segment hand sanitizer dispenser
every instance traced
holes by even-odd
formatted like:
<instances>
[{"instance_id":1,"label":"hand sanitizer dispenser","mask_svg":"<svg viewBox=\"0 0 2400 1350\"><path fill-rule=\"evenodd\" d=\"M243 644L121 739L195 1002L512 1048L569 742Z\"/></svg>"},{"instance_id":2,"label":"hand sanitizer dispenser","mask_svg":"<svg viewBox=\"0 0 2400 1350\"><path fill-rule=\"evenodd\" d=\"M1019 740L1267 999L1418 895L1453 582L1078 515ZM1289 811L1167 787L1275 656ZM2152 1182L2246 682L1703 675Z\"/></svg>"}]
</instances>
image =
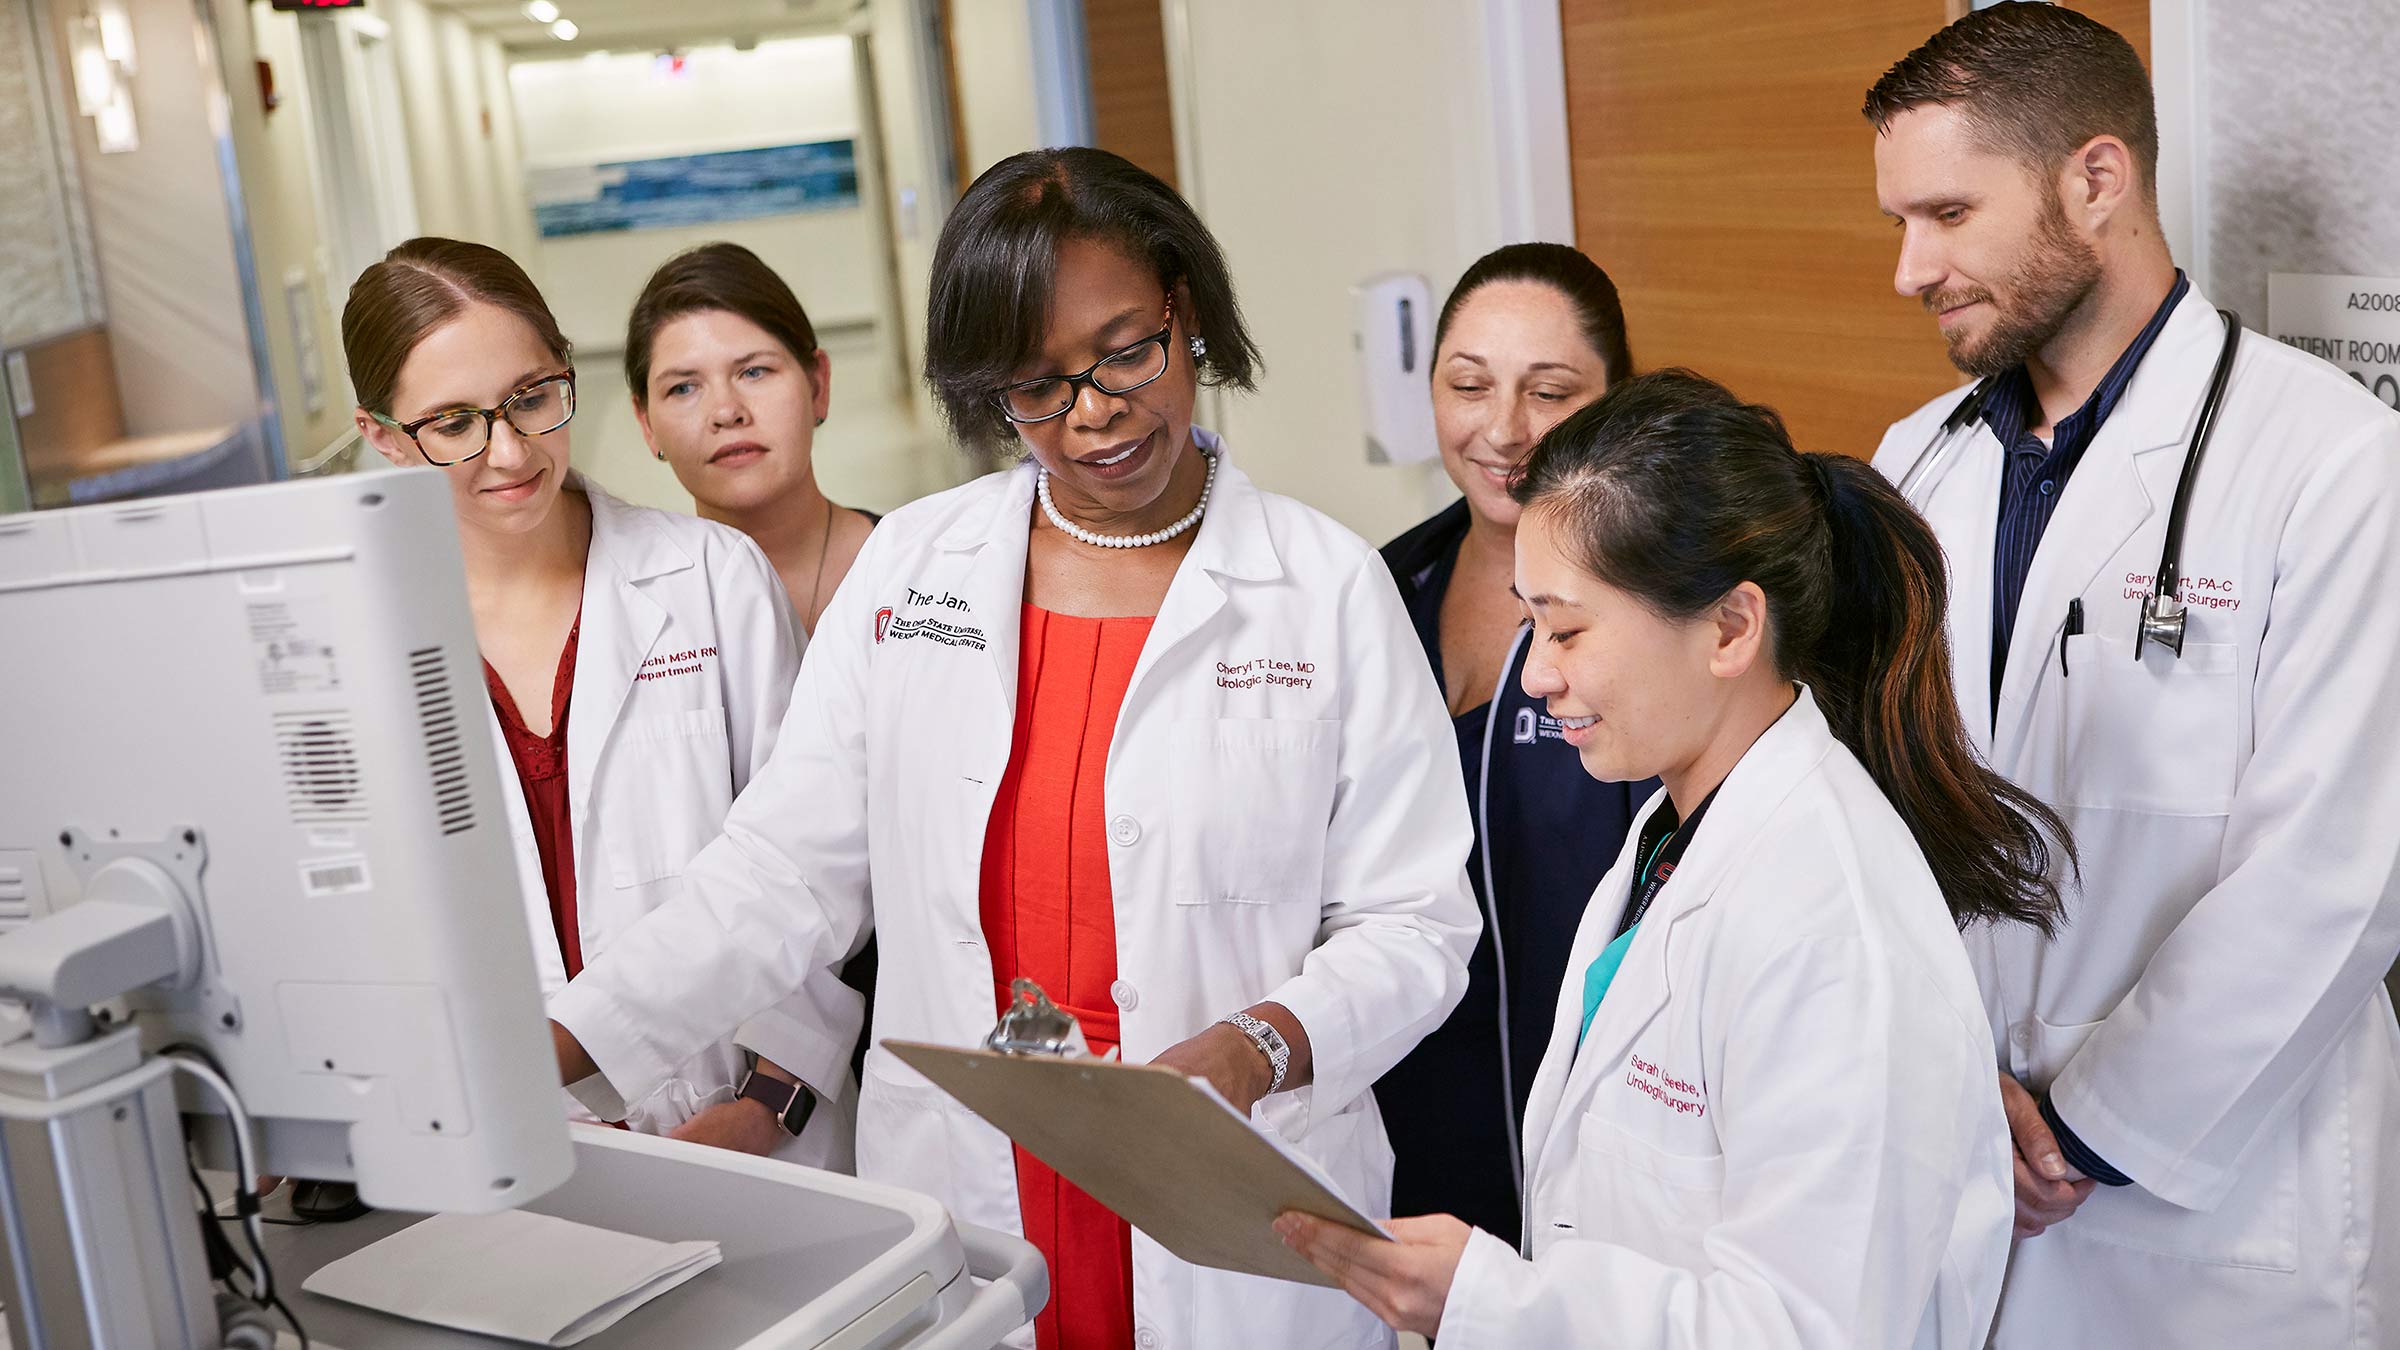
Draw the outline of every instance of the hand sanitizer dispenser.
<instances>
[{"instance_id":1,"label":"hand sanitizer dispenser","mask_svg":"<svg viewBox=\"0 0 2400 1350\"><path fill-rule=\"evenodd\" d=\"M1354 346L1363 398L1367 457L1374 464L1423 462L1439 458L1432 413L1429 371L1433 356L1434 311L1426 279L1415 274L1387 273L1367 278L1352 288Z\"/></svg>"}]
</instances>

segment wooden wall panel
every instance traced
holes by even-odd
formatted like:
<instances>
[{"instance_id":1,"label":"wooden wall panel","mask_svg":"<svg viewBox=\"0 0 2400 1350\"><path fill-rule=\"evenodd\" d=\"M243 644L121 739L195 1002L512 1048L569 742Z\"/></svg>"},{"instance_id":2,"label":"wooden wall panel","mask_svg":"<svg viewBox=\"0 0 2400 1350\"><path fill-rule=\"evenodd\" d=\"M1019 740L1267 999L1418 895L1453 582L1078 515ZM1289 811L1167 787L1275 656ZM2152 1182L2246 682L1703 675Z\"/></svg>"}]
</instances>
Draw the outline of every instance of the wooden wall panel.
<instances>
[{"instance_id":1,"label":"wooden wall panel","mask_svg":"<svg viewBox=\"0 0 2400 1350\"><path fill-rule=\"evenodd\" d=\"M1865 91L1880 74L1947 21L1945 0L1848 0L1838 5L1798 5L1766 0L1561 0L1577 242L1618 281L1636 361L1643 368L1685 364L1783 412L1801 448L1871 455L1886 425L1962 378L1948 362L1931 317L1892 290L1898 236L1875 206L1872 130L1859 113ZM2146 5L2140 0L2105 0L2090 7L2147 50Z\"/></svg>"},{"instance_id":2,"label":"wooden wall panel","mask_svg":"<svg viewBox=\"0 0 2400 1350\"><path fill-rule=\"evenodd\" d=\"M95 326L23 349L35 401L35 410L16 424L27 479L40 482L71 477L91 452L122 439L126 431L108 329Z\"/></svg>"},{"instance_id":3,"label":"wooden wall panel","mask_svg":"<svg viewBox=\"0 0 2400 1350\"><path fill-rule=\"evenodd\" d=\"M1176 157L1161 0L1084 0L1084 18L1096 146L1123 156L1173 186L1177 184Z\"/></svg>"}]
</instances>

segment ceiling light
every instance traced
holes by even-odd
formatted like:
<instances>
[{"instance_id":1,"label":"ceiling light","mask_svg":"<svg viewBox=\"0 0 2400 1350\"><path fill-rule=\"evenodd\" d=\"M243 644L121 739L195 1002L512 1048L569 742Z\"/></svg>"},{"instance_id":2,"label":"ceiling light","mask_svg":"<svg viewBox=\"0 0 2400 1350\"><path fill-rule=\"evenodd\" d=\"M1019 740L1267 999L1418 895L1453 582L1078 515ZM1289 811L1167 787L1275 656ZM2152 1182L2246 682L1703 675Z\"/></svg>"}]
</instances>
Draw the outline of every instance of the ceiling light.
<instances>
[{"instance_id":1,"label":"ceiling light","mask_svg":"<svg viewBox=\"0 0 2400 1350\"><path fill-rule=\"evenodd\" d=\"M558 40L571 42L576 39L580 30L572 20L561 18L550 25L550 31Z\"/></svg>"},{"instance_id":2,"label":"ceiling light","mask_svg":"<svg viewBox=\"0 0 2400 1350\"><path fill-rule=\"evenodd\" d=\"M557 5L548 0L532 0L523 6L522 11L526 17L539 24L549 24L559 19L560 13Z\"/></svg>"}]
</instances>

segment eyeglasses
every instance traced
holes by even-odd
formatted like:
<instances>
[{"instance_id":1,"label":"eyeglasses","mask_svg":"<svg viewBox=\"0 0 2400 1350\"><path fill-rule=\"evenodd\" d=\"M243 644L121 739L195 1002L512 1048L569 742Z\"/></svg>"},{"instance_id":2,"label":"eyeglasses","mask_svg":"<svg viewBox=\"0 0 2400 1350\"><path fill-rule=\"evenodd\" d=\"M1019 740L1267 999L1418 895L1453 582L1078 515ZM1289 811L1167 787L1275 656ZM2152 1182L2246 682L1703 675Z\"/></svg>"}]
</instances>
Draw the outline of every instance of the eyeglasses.
<instances>
[{"instance_id":1,"label":"eyeglasses","mask_svg":"<svg viewBox=\"0 0 2400 1350\"><path fill-rule=\"evenodd\" d=\"M571 371L538 379L518 389L495 408L452 408L404 424L379 412L369 414L374 420L409 437L429 464L444 468L469 461L486 452L495 420L504 419L521 436L534 437L558 430L570 420L576 409L575 376Z\"/></svg>"},{"instance_id":2,"label":"eyeglasses","mask_svg":"<svg viewBox=\"0 0 2400 1350\"><path fill-rule=\"evenodd\" d=\"M1079 374L1044 377L1003 386L989 396L995 407L1014 424L1031 424L1051 420L1066 413L1073 406L1081 386L1087 385L1106 395L1123 395L1162 377L1169 365L1169 339L1173 331L1172 296L1167 303L1166 324L1157 334L1108 354Z\"/></svg>"}]
</instances>

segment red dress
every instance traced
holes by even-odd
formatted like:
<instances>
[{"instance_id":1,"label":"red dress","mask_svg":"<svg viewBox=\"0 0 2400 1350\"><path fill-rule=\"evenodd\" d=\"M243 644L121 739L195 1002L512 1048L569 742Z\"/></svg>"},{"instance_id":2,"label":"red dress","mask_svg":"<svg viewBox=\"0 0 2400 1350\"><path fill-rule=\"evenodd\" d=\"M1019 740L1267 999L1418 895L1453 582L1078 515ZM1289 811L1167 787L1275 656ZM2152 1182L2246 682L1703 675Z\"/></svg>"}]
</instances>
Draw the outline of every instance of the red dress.
<instances>
[{"instance_id":1,"label":"red dress","mask_svg":"<svg viewBox=\"0 0 2400 1350\"><path fill-rule=\"evenodd\" d=\"M987 830L981 875L981 921L993 963L996 1013L1008 1003L1010 980L1029 976L1078 1021L1095 1055L1118 1046L1115 931L1104 807L1105 768L1116 719L1153 620L1147 617L1094 619L1061 615L1024 605L1014 743ZM1019 1148L1015 1162L1024 1232L1050 1265L1052 1297L1035 1322L1039 1350L1121 1350L1134 1342L1129 1225Z\"/></svg>"},{"instance_id":2,"label":"red dress","mask_svg":"<svg viewBox=\"0 0 2400 1350\"><path fill-rule=\"evenodd\" d=\"M520 781L566 975L572 979L584 966L576 908L576 885L567 766L567 721L579 640L580 612L564 643L551 697L551 728L547 736L531 733L500 676L486 661L483 667L508 754Z\"/></svg>"}]
</instances>

